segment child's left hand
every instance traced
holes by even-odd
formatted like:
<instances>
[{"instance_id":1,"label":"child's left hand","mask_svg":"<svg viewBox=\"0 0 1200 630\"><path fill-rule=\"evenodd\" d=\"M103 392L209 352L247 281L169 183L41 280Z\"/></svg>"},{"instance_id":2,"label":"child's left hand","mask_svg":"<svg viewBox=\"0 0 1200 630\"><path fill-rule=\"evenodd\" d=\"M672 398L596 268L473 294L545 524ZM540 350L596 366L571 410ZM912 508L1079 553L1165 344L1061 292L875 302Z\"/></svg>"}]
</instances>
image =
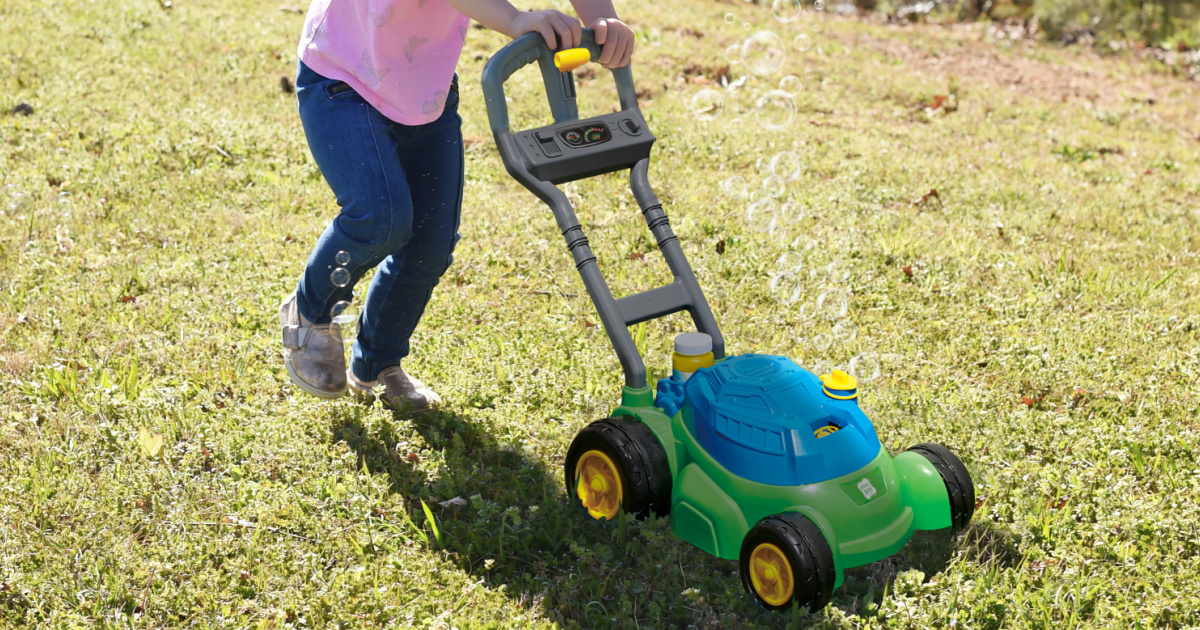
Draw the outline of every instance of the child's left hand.
<instances>
[{"instance_id":1,"label":"child's left hand","mask_svg":"<svg viewBox=\"0 0 1200 630\"><path fill-rule=\"evenodd\" d=\"M632 55L636 38L632 29L626 24L615 18L600 18L592 21L588 26L594 30L596 43L602 47L598 62L604 67L608 69L623 67L629 63Z\"/></svg>"}]
</instances>

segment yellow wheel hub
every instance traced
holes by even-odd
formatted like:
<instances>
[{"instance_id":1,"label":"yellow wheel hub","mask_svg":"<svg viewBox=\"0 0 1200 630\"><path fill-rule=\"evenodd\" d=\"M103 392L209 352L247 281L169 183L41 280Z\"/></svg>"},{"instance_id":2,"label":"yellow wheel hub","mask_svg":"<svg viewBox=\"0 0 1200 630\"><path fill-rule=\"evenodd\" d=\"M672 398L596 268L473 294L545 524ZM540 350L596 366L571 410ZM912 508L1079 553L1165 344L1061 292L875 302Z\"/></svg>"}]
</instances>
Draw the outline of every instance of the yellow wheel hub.
<instances>
[{"instance_id":1,"label":"yellow wheel hub","mask_svg":"<svg viewBox=\"0 0 1200 630\"><path fill-rule=\"evenodd\" d=\"M576 465L575 476L577 480L577 495L592 517L598 519L603 518L611 520L616 517L623 495L623 490L617 467L608 455L598 450L589 450L582 455Z\"/></svg>"},{"instance_id":2,"label":"yellow wheel hub","mask_svg":"<svg viewBox=\"0 0 1200 630\"><path fill-rule=\"evenodd\" d=\"M749 565L751 582L757 595L772 606L781 606L786 604L792 599L794 592L794 577L789 563L783 552L775 545L768 543L762 543L755 548L750 557Z\"/></svg>"}]
</instances>

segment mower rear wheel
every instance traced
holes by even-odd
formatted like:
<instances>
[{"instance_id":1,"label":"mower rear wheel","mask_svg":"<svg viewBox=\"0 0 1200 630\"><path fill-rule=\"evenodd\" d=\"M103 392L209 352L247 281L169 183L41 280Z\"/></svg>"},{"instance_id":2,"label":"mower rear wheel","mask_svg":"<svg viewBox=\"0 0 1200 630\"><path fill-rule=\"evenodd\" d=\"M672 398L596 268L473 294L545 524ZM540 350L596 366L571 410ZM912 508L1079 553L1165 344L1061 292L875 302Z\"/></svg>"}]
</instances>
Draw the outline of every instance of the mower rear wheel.
<instances>
[{"instance_id":1,"label":"mower rear wheel","mask_svg":"<svg viewBox=\"0 0 1200 630\"><path fill-rule=\"evenodd\" d=\"M767 609L779 611L790 609L794 602L814 613L830 603L836 576L832 550L817 525L800 513L789 512L766 517L750 529L743 541L739 556L739 570L744 587Z\"/></svg>"},{"instance_id":2,"label":"mower rear wheel","mask_svg":"<svg viewBox=\"0 0 1200 630\"><path fill-rule=\"evenodd\" d=\"M564 477L573 505L586 510L592 518L612 520L620 510L643 519L652 512L660 516L668 515L670 508L672 482L666 452L650 428L629 415L595 421L579 432L569 448L564 466Z\"/></svg>"},{"instance_id":3,"label":"mower rear wheel","mask_svg":"<svg viewBox=\"0 0 1200 630\"><path fill-rule=\"evenodd\" d=\"M946 487L950 503L952 530L957 532L967 527L973 515L976 499L975 490L970 474L961 460L945 447L935 443L923 443L911 447L907 450L920 454L932 463L942 478Z\"/></svg>"}]
</instances>

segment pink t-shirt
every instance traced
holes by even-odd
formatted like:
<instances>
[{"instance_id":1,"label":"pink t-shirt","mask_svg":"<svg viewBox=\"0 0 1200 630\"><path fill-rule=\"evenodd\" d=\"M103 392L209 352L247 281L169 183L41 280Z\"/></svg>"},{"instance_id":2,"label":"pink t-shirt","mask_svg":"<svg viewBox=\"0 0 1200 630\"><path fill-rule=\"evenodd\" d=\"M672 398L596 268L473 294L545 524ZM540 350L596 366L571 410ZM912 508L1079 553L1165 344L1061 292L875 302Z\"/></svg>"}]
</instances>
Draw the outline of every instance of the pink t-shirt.
<instances>
[{"instance_id":1,"label":"pink t-shirt","mask_svg":"<svg viewBox=\"0 0 1200 630\"><path fill-rule=\"evenodd\" d=\"M420 125L436 120L441 114L469 26L469 18L449 5L445 0L312 0L298 48L298 57L311 69L327 78L344 81L387 118L405 125Z\"/></svg>"}]
</instances>

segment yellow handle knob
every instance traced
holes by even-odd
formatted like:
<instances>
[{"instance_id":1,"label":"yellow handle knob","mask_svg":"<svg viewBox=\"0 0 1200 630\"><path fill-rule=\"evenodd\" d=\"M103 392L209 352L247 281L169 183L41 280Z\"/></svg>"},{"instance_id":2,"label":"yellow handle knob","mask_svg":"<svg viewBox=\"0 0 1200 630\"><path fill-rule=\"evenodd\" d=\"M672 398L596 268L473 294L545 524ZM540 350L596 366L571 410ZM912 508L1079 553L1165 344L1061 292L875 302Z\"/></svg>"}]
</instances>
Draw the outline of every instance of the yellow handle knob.
<instances>
[{"instance_id":1,"label":"yellow handle knob","mask_svg":"<svg viewBox=\"0 0 1200 630\"><path fill-rule=\"evenodd\" d=\"M574 48L557 52L554 57L556 67L562 72L567 72L585 64L590 61L590 52L585 48Z\"/></svg>"}]
</instances>

